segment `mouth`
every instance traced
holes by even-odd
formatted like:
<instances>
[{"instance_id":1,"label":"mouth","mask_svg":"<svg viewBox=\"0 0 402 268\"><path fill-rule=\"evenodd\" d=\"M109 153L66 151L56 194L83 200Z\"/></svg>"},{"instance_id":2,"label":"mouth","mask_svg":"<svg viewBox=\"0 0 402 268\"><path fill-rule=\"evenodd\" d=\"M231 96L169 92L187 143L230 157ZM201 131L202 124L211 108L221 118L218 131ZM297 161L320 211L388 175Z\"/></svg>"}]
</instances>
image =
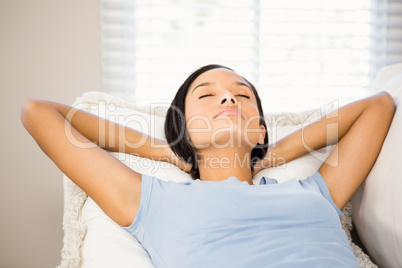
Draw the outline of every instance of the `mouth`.
<instances>
[{"instance_id":1,"label":"mouth","mask_svg":"<svg viewBox=\"0 0 402 268\"><path fill-rule=\"evenodd\" d=\"M221 110L215 115L214 119L215 118L216 118L220 116L229 116L233 115L237 116L241 116L241 114L238 109L230 108L225 108Z\"/></svg>"}]
</instances>

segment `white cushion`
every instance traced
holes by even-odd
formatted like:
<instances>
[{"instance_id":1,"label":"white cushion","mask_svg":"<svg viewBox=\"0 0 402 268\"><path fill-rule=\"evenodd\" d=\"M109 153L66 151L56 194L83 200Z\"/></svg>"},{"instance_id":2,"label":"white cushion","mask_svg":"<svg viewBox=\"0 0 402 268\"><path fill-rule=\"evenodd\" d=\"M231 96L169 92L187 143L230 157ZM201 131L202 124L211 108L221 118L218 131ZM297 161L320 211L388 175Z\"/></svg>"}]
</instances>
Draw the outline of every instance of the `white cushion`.
<instances>
[{"instance_id":1,"label":"white cushion","mask_svg":"<svg viewBox=\"0 0 402 268\"><path fill-rule=\"evenodd\" d=\"M369 254L374 261L381 267L402 267L402 164L400 154L402 150L402 110L399 106L402 98L402 64L397 64L385 68L380 72L374 83L372 88L373 92L386 91L390 93L398 106L391 126L380 153L373 168L365 181L352 199L353 214L353 220L359 235Z\"/></svg>"},{"instance_id":2,"label":"white cushion","mask_svg":"<svg viewBox=\"0 0 402 268\"><path fill-rule=\"evenodd\" d=\"M111 267L132 268L134 263L138 267L146 268L149 267L154 267L147 253L138 241L129 233L103 213L103 212L92 199L88 198L82 210L81 221L87 226L87 231L81 249L81 268L94 268L96 267L103 268Z\"/></svg>"},{"instance_id":3,"label":"white cushion","mask_svg":"<svg viewBox=\"0 0 402 268\"><path fill-rule=\"evenodd\" d=\"M312 153L303 156L295 160L285 164L277 167L264 169L255 175L253 179L255 183L259 181L263 176L276 179L279 183L293 178L300 179L304 179L311 175L315 173L328 156L332 150L334 146L329 146L322 149ZM275 139L279 140L293 132L303 127L303 124L297 125L283 126L279 128L276 128L276 132L275 135L269 135L275 137Z\"/></svg>"}]
</instances>

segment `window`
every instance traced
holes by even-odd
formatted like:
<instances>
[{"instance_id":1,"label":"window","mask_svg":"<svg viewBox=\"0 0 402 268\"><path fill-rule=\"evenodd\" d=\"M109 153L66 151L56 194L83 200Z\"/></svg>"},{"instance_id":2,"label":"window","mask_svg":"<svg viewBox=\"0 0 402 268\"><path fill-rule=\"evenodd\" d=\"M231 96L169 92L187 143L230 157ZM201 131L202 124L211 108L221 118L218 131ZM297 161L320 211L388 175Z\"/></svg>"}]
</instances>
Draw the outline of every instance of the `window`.
<instances>
[{"instance_id":1,"label":"window","mask_svg":"<svg viewBox=\"0 0 402 268\"><path fill-rule=\"evenodd\" d=\"M344 0L332 1L310 0L303 1L295 0L268 1L258 0L159 0L121 1L103 0L101 4L102 50L102 90L140 104L155 102L170 103L180 85L191 72L202 65L217 63L230 67L248 79L257 87L266 112L297 110L316 108L338 99L341 104L367 95L372 81L380 68L387 64L402 60L402 4L395 0Z\"/></svg>"}]
</instances>

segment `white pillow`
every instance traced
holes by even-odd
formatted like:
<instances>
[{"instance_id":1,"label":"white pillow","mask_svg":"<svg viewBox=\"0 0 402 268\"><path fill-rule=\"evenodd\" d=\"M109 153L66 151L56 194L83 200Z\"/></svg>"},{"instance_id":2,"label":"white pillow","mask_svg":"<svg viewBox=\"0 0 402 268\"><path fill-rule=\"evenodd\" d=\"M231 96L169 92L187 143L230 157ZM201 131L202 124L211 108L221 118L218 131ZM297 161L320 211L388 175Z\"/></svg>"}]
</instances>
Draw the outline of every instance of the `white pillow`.
<instances>
[{"instance_id":1,"label":"white pillow","mask_svg":"<svg viewBox=\"0 0 402 268\"><path fill-rule=\"evenodd\" d=\"M397 109L391 126L380 153L373 168L365 181L352 199L353 214L353 220L359 235L368 252L375 262L381 267L402 267L402 165L400 155L402 148L402 110L399 106L402 99L402 64L396 64L385 68L380 72L375 81L372 88L373 92L382 91L387 91L393 96L397 105Z\"/></svg>"},{"instance_id":2,"label":"white pillow","mask_svg":"<svg viewBox=\"0 0 402 268\"><path fill-rule=\"evenodd\" d=\"M137 267L148 268L154 267L147 253L140 243L129 233L107 216L97 205L89 196L82 209L81 220L86 226L87 231L81 249L81 268L107 267L132 268L134 263Z\"/></svg>"},{"instance_id":3,"label":"white pillow","mask_svg":"<svg viewBox=\"0 0 402 268\"><path fill-rule=\"evenodd\" d=\"M307 154L295 160L280 166L272 168L264 169L255 175L253 179L256 184L263 177L275 178L279 183L293 178L300 179L304 179L311 175L315 173L328 156L332 150L334 146L329 146L322 149L309 154ZM303 127L303 125L291 125L289 126L283 126L275 129L277 130L275 135L270 134L270 139L273 135L276 140L270 140L270 143L279 140L293 132Z\"/></svg>"}]
</instances>

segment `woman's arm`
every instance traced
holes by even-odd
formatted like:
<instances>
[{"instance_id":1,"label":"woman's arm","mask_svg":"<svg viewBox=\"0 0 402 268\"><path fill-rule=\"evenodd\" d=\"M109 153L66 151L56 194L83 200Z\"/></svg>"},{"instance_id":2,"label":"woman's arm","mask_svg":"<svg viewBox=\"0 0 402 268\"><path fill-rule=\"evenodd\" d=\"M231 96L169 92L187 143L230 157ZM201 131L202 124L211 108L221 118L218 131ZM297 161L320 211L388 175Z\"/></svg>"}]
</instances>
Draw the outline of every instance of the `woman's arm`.
<instances>
[{"instance_id":1,"label":"woman's arm","mask_svg":"<svg viewBox=\"0 0 402 268\"><path fill-rule=\"evenodd\" d=\"M67 138L78 146L92 146L96 145L110 152L119 152L138 156L158 161L168 162L176 165L186 171L189 165L179 160L177 156L173 152L166 141L155 138L126 126L115 123L111 121L81 110L79 110L70 106L54 102L46 101L38 101L56 110L65 118L66 118L75 129L94 144L81 144L68 131L66 132Z\"/></svg>"},{"instance_id":2,"label":"woman's arm","mask_svg":"<svg viewBox=\"0 0 402 268\"><path fill-rule=\"evenodd\" d=\"M264 168L274 167L284 164L300 157L312 151L321 149L323 147L335 144L344 137L353 124L359 117L366 108L381 98L391 98L388 94L383 92L368 98L357 101L342 107L328 114L303 128L292 133L275 143L270 145L267 155L259 164L258 171ZM389 105L391 109L395 109L393 105Z\"/></svg>"},{"instance_id":3,"label":"woman's arm","mask_svg":"<svg viewBox=\"0 0 402 268\"><path fill-rule=\"evenodd\" d=\"M362 101L364 109L349 128L347 132L340 140L326 160L319 169L320 173L325 180L335 204L341 209L347 203L370 172L377 158L390 127L395 110L395 104L393 99L388 93L381 93Z\"/></svg>"},{"instance_id":4,"label":"woman's arm","mask_svg":"<svg viewBox=\"0 0 402 268\"><path fill-rule=\"evenodd\" d=\"M136 155L154 160L163 161L170 161L171 156L169 147L165 141L157 139L123 125L118 124L111 121L81 110L63 104L47 101L36 101L57 111L65 118L66 118L75 129L93 143L106 150L112 152L118 152ZM69 134L68 138L73 142L79 143Z\"/></svg>"},{"instance_id":5,"label":"woman's arm","mask_svg":"<svg viewBox=\"0 0 402 268\"><path fill-rule=\"evenodd\" d=\"M382 92L371 97L351 103L325 116L319 120L293 133L274 144L270 148L267 155L260 164L258 168L271 167L291 161L305 154L329 145L338 143L333 151L319 170L321 174L325 179L335 203L341 208L345 205L367 175L373 165L382 145L391 122L395 109L395 105L391 96L388 93Z\"/></svg>"},{"instance_id":6,"label":"woman's arm","mask_svg":"<svg viewBox=\"0 0 402 268\"><path fill-rule=\"evenodd\" d=\"M132 153L145 157L160 160L172 159L167 146L161 141L154 141L158 146L153 148L149 137L143 137L142 133L124 127L82 111L77 110L69 106L52 102L29 99L24 104L21 114L21 119L25 127L36 141L40 147L63 172L92 198L113 220L122 225L129 225L134 218L139 205L140 197L141 175L130 169L104 150ZM101 148L95 144L101 144Z\"/></svg>"}]
</instances>

